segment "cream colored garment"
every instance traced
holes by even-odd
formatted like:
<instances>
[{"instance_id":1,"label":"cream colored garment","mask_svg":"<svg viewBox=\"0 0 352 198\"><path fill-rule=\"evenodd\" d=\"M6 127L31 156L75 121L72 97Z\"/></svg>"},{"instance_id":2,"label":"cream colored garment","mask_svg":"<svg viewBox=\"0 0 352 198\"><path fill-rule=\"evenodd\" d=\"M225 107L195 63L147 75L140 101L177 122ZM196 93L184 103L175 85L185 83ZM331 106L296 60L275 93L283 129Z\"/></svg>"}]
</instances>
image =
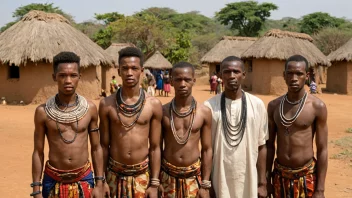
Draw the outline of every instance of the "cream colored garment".
<instances>
[{"instance_id":1,"label":"cream colored garment","mask_svg":"<svg viewBox=\"0 0 352 198\"><path fill-rule=\"evenodd\" d=\"M213 165L212 176L212 182L217 198L257 198L257 171L256 166L258 155L258 146L265 144L268 138L267 113L264 103L258 98L246 92L247 110L247 123L243 138L240 144L235 149L229 146L223 136L220 102L221 94L217 95L205 102L205 105L211 109L213 118L212 124ZM231 100L226 98L226 107L228 118L230 117L232 126L239 122L241 111L241 99Z\"/></svg>"}]
</instances>

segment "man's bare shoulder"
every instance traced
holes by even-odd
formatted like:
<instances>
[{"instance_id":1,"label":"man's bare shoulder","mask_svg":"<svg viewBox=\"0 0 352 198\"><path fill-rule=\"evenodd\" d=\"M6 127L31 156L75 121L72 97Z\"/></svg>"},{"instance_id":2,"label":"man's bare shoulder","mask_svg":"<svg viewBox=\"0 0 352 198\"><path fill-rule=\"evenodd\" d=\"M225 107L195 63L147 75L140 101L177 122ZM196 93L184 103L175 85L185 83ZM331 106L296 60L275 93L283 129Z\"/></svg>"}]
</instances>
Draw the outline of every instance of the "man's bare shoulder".
<instances>
[{"instance_id":1,"label":"man's bare shoulder","mask_svg":"<svg viewBox=\"0 0 352 198\"><path fill-rule=\"evenodd\" d=\"M35 115L34 115L36 123L38 121L42 122L46 120L47 116L45 110L45 108L46 104L41 104L38 106L37 107L35 111Z\"/></svg>"},{"instance_id":2,"label":"man's bare shoulder","mask_svg":"<svg viewBox=\"0 0 352 198\"><path fill-rule=\"evenodd\" d=\"M37 106L35 112L37 114L47 114L45 112L45 108L46 104L41 104Z\"/></svg>"},{"instance_id":3,"label":"man's bare shoulder","mask_svg":"<svg viewBox=\"0 0 352 198\"><path fill-rule=\"evenodd\" d=\"M146 96L146 104L152 105L152 107L162 106L162 104L160 100L152 96L148 96L147 98Z\"/></svg>"},{"instance_id":4,"label":"man's bare shoulder","mask_svg":"<svg viewBox=\"0 0 352 198\"><path fill-rule=\"evenodd\" d=\"M279 107L277 106L279 106L282 99L282 97L283 97L285 96L282 96L278 97L268 103L268 110L270 109L274 110L275 109Z\"/></svg>"},{"instance_id":5,"label":"man's bare shoulder","mask_svg":"<svg viewBox=\"0 0 352 198\"><path fill-rule=\"evenodd\" d=\"M92 110L96 110L97 108L95 104L92 100L85 98L86 99L89 106L89 109Z\"/></svg>"},{"instance_id":6,"label":"man's bare shoulder","mask_svg":"<svg viewBox=\"0 0 352 198\"><path fill-rule=\"evenodd\" d=\"M324 102L319 98L311 94L310 95L309 93L308 98L312 103L314 109L318 111L325 110L326 110L326 106Z\"/></svg>"},{"instance_id":7,"label":"man's bare shoulder","mask_svg":"<svg viewBox=\"0 0 352 198\"><path fill-rule=\"evenodd\" d=\"M112 95L105 97L104 98L100 100L99 108L100 106L100 108L113 105L116 101L116 99L115 94L112 94Z\"/></svg>"},{"instance_id":8,"label":"man's bare shoulder","mask_svg":"<svg viewBox=\"0 0 352 198\"><path fill-rule=\"evenodd\" d=\"M169 108L171 104L170 102L168 103L167 103L162 106L164 116L165 115L169 115L167 113L169 110Z\"/></svg>"}]
</instances>

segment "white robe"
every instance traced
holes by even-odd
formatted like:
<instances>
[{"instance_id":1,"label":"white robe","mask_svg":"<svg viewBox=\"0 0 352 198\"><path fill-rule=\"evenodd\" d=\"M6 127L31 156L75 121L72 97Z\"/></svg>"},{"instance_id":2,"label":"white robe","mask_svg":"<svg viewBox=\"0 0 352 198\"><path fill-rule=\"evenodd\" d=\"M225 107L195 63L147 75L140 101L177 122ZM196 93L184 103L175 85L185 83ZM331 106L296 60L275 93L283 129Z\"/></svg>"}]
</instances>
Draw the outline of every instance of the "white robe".
<instances>
[{"instance_id":1,"label":"white robe","mask_svg":"<svg viewBox=\"0 0 352 198\"><path fill-rule=\"evenodd\" d=\"M264 145L269 137L268 133L267 118L267 112L264 103L259 98L248 93L246 93L247 109L247 122L242 141L237 147L233 148L228 145L223 134L223 132L220 103L221 93L204 102L211 109L212 113L212 135L213 157L212 184L214 188L217 198L257 198L258 179L256 165L258 157L258 146ZM232 125L236 125L240 119L242 99L232 100L226 98L226 108L228 119Z\"/></svg>"}]
</instances>

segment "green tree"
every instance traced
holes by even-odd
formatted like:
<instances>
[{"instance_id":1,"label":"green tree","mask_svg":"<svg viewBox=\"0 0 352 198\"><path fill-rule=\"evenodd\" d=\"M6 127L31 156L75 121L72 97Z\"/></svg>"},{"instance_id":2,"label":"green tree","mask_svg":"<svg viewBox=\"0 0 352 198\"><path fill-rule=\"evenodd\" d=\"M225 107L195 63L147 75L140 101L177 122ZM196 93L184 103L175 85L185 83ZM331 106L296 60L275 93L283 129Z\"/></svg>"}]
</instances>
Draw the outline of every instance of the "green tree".
<instances>
[{"instance_id":1,"label":"green tree","mask_svg":"<svg viewBox=\"0 0 352 198\"><path fill-rule=\"evenodd\" d=\"M92 21L86 21L84 22L75 24L75 27L78 29L83 33L87 35L90 39L94 40L95 37L94 37L98 32L100 30L105 28L105 26L99 23Z\"/></svg>"},{"instance_id":2,"label":"green tree","mask_svg":"<svg viewBox=\"0 0 352 198\"><path fill-rule=\"evenodd\" d=\"M110 26L107 27L102 29L101 29L96 33L95 33L93 37L93 41L94 41L104 49L108 48L111 44L114 36L116 34L113 32L113 28Z\"/></svg>"},{"instance_id":3,"label":"green tree","mask_svg":"<svg viewBox=\"0 0 352 198\"><path fill-rule=\"evenodd\" d=\"M37 10L46 12L51 13L55 13L59 14L63 16L67 19L73 24L74 24L74 22L73 18L70 14L66 13L59 8L60 7L55 7L53 3L43 3L45 4L37 3L33 3L17 8L13 13L13 17L16 18L15 21L8 23L0 29L2 30L0 31L5 31L6 29L10 27L17 22L22 19L22 17L32 10Z\"/></svg>"},{"instance_id":4,"label":"green tree","mask_svg":"<svg viewBox=\"0 0 352 198\"><path fill-rule=\"evenodd\" d=\"M181 32L176 35L176 40L174 44L167 49L165 55L168 60L173 64L174 64L181 61L187 61L189 57L190 53L190 50L192 46L191 39L188 33Z\"/></svg>"},{"instance_id":5,"label":"green tree","mask_svg":"<svg viewBox=\"0 0 352 198\"><path fill-rule=\"evenodd\" d=\"M325 55L329 55L332 52L336 50L346 43L348 40L352 38L352 30L350 29L351 30L342 29L334 27L328 27L320 30L317 34L313 35L314 43Z\"/></svg>"},{"instance_id":6,"label":"green tree","mask_svg":"<svg viewBox=\"0 0 352 198\"><path fill-rule=\"evenodd\" d=\"M320 12L316 12L303 16L302 20L300 24L301 28L301 32L309 34L314 34L318 32L325 27L338 27L346 23L346 19L338 18L331 16L327 13Z\"/></svg>"},{"instance_id":7,"label":"green tree","mask_svg":"<svg viewBox=\"0 0 352 198\"><path fill-rule=\"evenodd\" d=\"M105 25L111 24L110 23L118 20L123 18L125 16L122 14L120 14L116 12L109 12L111 13L97 14L95 12L95 18L98 20L103 21Z\"/></svg>"},{"instance_id":8,"label":"green tree","mask_svg":"<svg viewBox=\"0 0 352 198\"><path fill-rule=\"evenodd\" d=\"M216 17L222 24L226 25L230 25L232 30L238 30L240 36L248 36L252 37L254 36L258 36L260 30L261 30L266 19L270 17L272 11L278 9L276 5L272 3L266 3L258 4L258 2L252 1L246 1L242 2L239 2L227 4L226 7L222 8L220 12L216 13Z\"/></svg>"}]
</instances>

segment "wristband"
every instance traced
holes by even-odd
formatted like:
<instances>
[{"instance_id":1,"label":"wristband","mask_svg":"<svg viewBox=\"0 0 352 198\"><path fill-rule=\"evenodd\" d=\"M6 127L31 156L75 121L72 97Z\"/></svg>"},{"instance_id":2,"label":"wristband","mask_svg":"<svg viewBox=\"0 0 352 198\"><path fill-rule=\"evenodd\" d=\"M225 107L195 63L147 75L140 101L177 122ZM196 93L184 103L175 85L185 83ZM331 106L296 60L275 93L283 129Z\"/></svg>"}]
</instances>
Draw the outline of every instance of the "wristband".
<instances>
[{"instance_id":1,"label":"wristband","mask_svg":"<svg viewBox=\"0 0 352 198\"><path fill-rule=\"evenodd\" d=\"M38 191L31 193L30 196L34 196L33 197L39 194L41 194L41 191Z\"/></svg>"},{"instance_id":2,"label":"wristband","mask_svg":"<svg viewBox=\"0 0 352 198\"><path fill-rule=\"evenodd\" d=\"M42 186L42 183L40 182L34 182L30 184L31 187L38 186Z\"/></svg>"},{"instance_id":3,"label":"wristband","mask_svg":"<svg viewBox=\"0 0 352 198\"><path fill-rule=\"evenodd\" d=\"M202 187L200 188L206 189L210 189L211 187L211 181L207 180L202 180L202 182L200 186Z\"/></svg>"},{"instance_id":4,"label":"wristband","mask_svg":"<svg viewBox=\"0 0 352 198\"><path fill-rule=\"evenodd\" d=\"M94 178L96 181L101 180L104 184L106 180L104 176L96 176Z\"/></svg>"},{"instance_id":5,"label":"wristband","mask_svg":"<svg viewBox=\"0 0 352 198\"><path fill-rule=\"evenodd\" d=\"M161 186L160 185L160 180L156 178L151 178L150 182L150 186L157 187Z\"/></svg>"}]
</instances>

